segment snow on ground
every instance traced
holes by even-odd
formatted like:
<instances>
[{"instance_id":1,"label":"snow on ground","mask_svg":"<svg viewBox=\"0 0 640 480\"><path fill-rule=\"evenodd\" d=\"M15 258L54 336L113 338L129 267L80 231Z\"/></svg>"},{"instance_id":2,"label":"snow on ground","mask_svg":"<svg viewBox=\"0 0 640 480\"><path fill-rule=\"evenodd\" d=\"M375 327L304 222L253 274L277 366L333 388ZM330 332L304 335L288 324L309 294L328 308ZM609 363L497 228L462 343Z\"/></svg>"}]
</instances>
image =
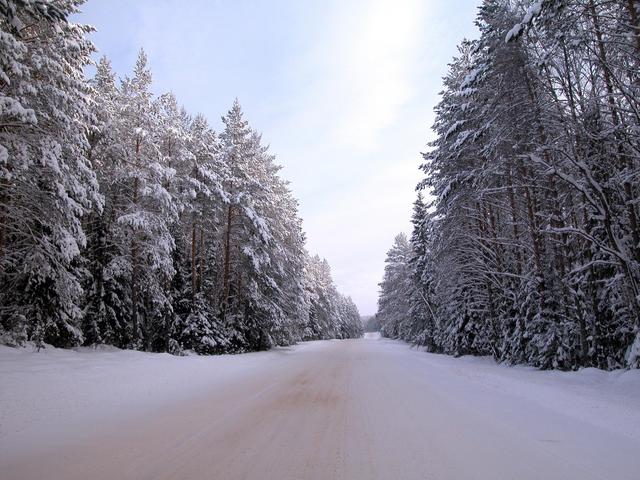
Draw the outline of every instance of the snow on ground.
<instances>
[{"instance_id":1,"label":"snow on ground","mask_svg":"<svg viewBox=\"0 0 640 480\"><path fill-rule=\"evenodd\" d=\"M450 391L453 386L452 377L465 380L457 385L459 393L464 396L471 388L476 395L473 403L478 409L482 400L486 403L482 407L497 406L497 399L508 394L510 403L514 398L519 402L508 406L500 405L504 409L501 415L506 415L510 409L520 409L529 404L535 404L556 413L568 416L613 432L622 433L640 441L640 370L618 370L609 372L593 368L585 368L576 372L542 371L530 367L499 365L490 357L481 358L469 356L455 358L416 351L417 368L423 368L431 373L429 377L432 382L439 382ZM500 397L496 398L494 392L500 392ZM479 393L484 391L486 398Z\"/></svg>"},{"instance_id":2,"label":"snow on ground","mask_svg":"<svg viewBox=\"0 0 640 480\"><path fill-rule=\"evenodd\" d=\"M487 404L494 403L497 399L491 394L496 391L528 403L534 403L543 407L610 430L623 433L640 441L640 370L617 370L609 372L593 368L585 368L576 372L542 371L530 367L499 365L491 358L466 356L460 358L426 353L420 349L407 347L412 351L411 360L406 367L428 376L430 382L441 386L449 391L453 388L464 397L468 390L488 393ZM379 341L392 351L404 343L381 338L379 332L365 334L366 339ZM482 396L476 396L474 403L479 402Z\"/></svg>"},{"instance_id":3,"label":"snow on ground","mask_svg":"<svg viewBox=\"0 0 640 480\"><path fill-rule=\"evenodd\" d=\"M123 420L191 397L221 387L236 377L256 371L289 350L285 348L239 355L205 356L174 356L164 353L149 353L118 349L114 347L63 349L49 347L38 352L33 347L13 348L0 345L0 450L17 452L46 444L53 439L59 439L61 432L81 430L84 423L108 422L114 419ZM297 347L297 349L312 349L314 341Z\"/></svg>"},{"instance_id":4,"label":"snow on ground","mask_svg":"<svg viewBox=\"0 0 640 480\"><path fill-rule=\"evenodd\" d=\"M382 339L376 334L367 334L363 340L312 342L268 352L216 357L178 357L112 349L71 351L52 349L37 353L26 349L0 348L0 469L9 473L9 478L33 478L42 472L51 472L49 478L99 478L202 478L203 472L218 478L313 478L491 479L636 479L640 462L640 371L541 372L530 368L497 365L490 358L454 358L422 352L403 343Z\"/></svg>"}]
</instances>

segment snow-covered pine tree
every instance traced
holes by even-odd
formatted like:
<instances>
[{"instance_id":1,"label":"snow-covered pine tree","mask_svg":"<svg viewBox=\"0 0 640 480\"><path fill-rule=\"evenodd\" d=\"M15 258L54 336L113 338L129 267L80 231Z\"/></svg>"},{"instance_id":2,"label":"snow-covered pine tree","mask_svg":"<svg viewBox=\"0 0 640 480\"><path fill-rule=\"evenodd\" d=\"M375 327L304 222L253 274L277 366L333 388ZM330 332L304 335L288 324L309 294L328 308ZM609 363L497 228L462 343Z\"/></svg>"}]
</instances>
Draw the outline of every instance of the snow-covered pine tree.
<instances>
[{"instance_id":1,"label":"snow-covered pine tree","mask_svg":"<svg viewBox=\"0 0 640 480\"><path fill-rule=\"evenodd\" d=\"M344 339L347 333L352 337L362 336L363 328L359 313L350 302L339 294L332 279L330 266L326 260L314 255L307 258L305 282L309 300L309 309L308 320L303 339L310 340L336 338L341 335Z\"/></svg>"},{"instance_id":2,"label":"snow-covered pine tree","mask_svg":"<svg viewBox=\"0 0 640 480\"><path fill-rule=\"evenodd\" d=\"M434 225L433 216L429 211L428 205L424 203L423 195L420 191L415 202L412 218L413 230L410 238L410 242L413 255L409 261L410 266L413 277L413 287L409 293L409 322L410 327L408 333L411 341L425 347L432 352L440 351L441 347L436 343L438 322L436 315L437 308L433 292L434 280L433 275L431 250L434 239Z\"/></svg>"},{"instance_id":3,"label":"snow-covered pine tree","mask_svg":"<svg viewBox=\"0 0 640 480\"><path fill-rule=\"evenodd\" d=\"M382 325L381 333L391 338L409 338L408 331L410 327L410 294L414 280L411 270L410 263L413 253L411 246L405 234L401 233L396 236L393 245L387 254L385 261L385 270L383 279L380 285L380 292L377 315Z\"/></svg>"},{"instance_id":4,"label":"snow-covered pine tree","mask_svg":"<svg viewBox=\"0 0 640 480\"><path fill-rule=\"evenodd\" d=\"M225 323L234 333L235 348L248 349L271 347L271 339L267 330L260 325L269 319L257 310L264 307L259 286L259 278L268 266L269 258L267 252L268 244L272 244L273 238L265 221L256 210L255 202L258 197L265 194L266 186L251 176L251 171L264 152L259 142L259 138L244 119L237 99L223 120L225 128L221 135L221 153L224 163L228 166L230 174L224 185L227 199L222 246L223 254L222 283L222 317Z\"/></svg>"},{"instance_id":5,"label":"snow-covered pine tree","mask_svg":"<svg viewBox=\"0 0 640 480\"><path fill-rule=\"evenodd\" d=\"M83 328L85 343L89 345L103 343L124 347L130 343L131 328L129 323L131 314L130 290L121 260L124 256L124 247L115 236L115 223L121 204L120 199L126 184L126 174L128 166L123 162L117 130L119 93L110 62L106 57L102 57L97 64L96 73L89 83L92 90L92 104L93 120L87 130L89 148L87 156L97 177L104 204L103 208L93 208L84 223L87 237L87 248L83 253L86 259L89 273L85 287L85 314Z\"/></svg>"},{"instance_id":6,"label":"snow-covered pine tree","mask_svg":"<svg viewBox=\"0 0 640 480\"><path fill-rule=\"evenodd\" d=\"M638 12L631 3L594 0L528 1L484 0L477 21L481 36L476 42L464 42L446 78L442 101L436 109L435 139L422 164L427 178L419 185L435 196L434 211L414 214L414 267L420 288L432 307L434 324L426 324L419 338L449 353L493 354L498 360L536 365L541 368L613 367L638 365L640 260L637 201L639 194L638 118L633 113L638 107ZM425 314L418 309L413 314L414 325ZM425 225L429 225L428 240L420 240ZM417 289L408 289L405 295L411 299Z\"/></svg>"},{"instance_id":7,"label":"snow-covered pine tree","mask_svg":"<svg viewBox=\"0 0 640 480\"><path fill-rule=\"evenodd\" d=\"M175 193L182 198L180 219L174 230L176 249L174 257L174 266L176 273L171 294L174 307L178 349L184 348L201 353L223 353L229 347L228 340L229 333L220 320L220 302L221 296L216 283L220 273L219 256L219 243L221 236L225 194L223 184L228 175L228 169L218 152L219 147L216 135L202 116L197 116L189 123L185 146L189 153L178 170L177 179L184 179L174 186Z\"/></svg>"},{"instance_id":8,"label":"snow-covered pine tree","mask_svg":"<svg viewBox=\"0 0 640 480\"><path fill-rule=\"evenodd\" d=\"M126 165L125 180L120 198L122 203L114 222L118 241L123 247L123 256L118 260L127 275L131 291L131 346L158 349L157 342L168 341L168 331L158 333L158 324L165 325L164 316L170 316L171 304L165 287L174 273L172 255L174 243L169 227L176 218L178 212L176 204L168 189L176 170L167 164L161 153L158 108L152 101L151 84L151 74L148 68L146 54L141 49L136 64L133 77L127 78L121 84L116 129L120 144L120 160Z\"/></svg>"},{"instance_id":9,"label":"snow-covered pine tree","mask_svg":"<svg viewBox=\"0 0 640 480\"><path fill-rule=\"evenodd\" d=\"M0 143L0 285L0 318L3 331L16 341L30 339L41 345L44 341L59 346L71 346L82 342L80 299L82 295L80 250L86 242L80 219L93 206L99 207L101 203L95 177L86 158L87 146L85 127L90 118L88 91L83 72L93 48L86 37L91 27L74 24L67 20L81 2L74 0L61 0L54 3L35 0L7 0L0 5Z\"/></svg>"}]
</instances>

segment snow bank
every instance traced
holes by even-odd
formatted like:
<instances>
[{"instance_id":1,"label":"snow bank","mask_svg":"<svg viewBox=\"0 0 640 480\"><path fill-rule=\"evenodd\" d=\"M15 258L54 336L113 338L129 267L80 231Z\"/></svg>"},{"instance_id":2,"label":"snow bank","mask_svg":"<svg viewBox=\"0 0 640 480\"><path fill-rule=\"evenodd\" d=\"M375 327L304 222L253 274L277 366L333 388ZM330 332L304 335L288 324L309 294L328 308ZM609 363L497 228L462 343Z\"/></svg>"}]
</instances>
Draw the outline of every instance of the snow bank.
<instances>
[{"instance_id":1,"label":"snow bank","mask_svg":"<svg viewBox=\"0 0 640 480\"><path fill-rule=\"evenodd\" d=\"M640 370L625 370L605 371L593 368L585 368L576 372L542 371L526 366L511 366L497 364L492 358L467 356L459 358L429 353L413 348L415 362L407 362L406 368L428 372L428 382L450 392L457 392L461 400L470 408L492 412L504 421L517 423L516 416L520 422L522 410L546 410L549 415L578 420L582 422L616 434L622 434L640 442ZM386 339L380 339L392 349L396 349L399 342ZM536 425L521 425L532 429Z\"/></svg>"},{"instance_id":2,"label":"snow bank","mask_svg":"<svg viewBox=\"0 0 640 480\"><path fill-rule=\"evenodd\" d=\"M15 348L0 346L0 450L34 448L34 442L45 444L64 430L83 430L82 425L107 423L112 420L124 421L135 416L221 387L236 376L258 373L272 359L291 353L293 349L279 348L271 351L238 355L177 357L164 353L158 354L124 350L110 347L67 350L50 347L35 353L33 348ZM314 348L311 342L296 348L301 350Z\"/></svg>"}]
</instances>

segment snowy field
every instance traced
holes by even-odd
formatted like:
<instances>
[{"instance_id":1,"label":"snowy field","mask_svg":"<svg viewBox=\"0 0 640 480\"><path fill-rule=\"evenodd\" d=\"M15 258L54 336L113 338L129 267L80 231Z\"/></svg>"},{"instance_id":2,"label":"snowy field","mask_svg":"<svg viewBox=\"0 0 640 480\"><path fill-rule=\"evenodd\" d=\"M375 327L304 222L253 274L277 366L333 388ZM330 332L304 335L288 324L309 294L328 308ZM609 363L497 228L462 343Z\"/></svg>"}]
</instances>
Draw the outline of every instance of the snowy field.
<instances>
[{"instance_id":1,"label":"snowy field","mask_svg":"<svg viewBox=\"0 0 640 480\"><path fill-rule=\"evenodd\" d=\"M637 479L640 463L640 371L603 372L591 368L573 373L535 371L529 368L499 366L489 359L467 358L458 359L424 353L403 344L369 334L362 340L313 342L267 352L217 357L185 357L114 350L49 350L37 352L0 346L0 468L3 480L39 478L111 478L222 478L467 479Z\"/></svg>"}]
</instances>

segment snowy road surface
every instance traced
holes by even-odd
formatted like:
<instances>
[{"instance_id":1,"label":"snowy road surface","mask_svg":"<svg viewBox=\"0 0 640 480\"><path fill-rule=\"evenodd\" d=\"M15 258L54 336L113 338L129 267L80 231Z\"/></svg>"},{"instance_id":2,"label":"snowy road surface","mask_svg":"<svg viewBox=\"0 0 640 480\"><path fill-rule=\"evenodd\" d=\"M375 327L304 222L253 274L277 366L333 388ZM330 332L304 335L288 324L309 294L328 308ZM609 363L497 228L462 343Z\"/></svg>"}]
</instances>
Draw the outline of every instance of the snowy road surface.
<instances>
[{"instance_id":1,"label":"snowy road surface","mask_svg":"<svg viewBox=\"0 0 640 480\"><path fill-rule=\"evenodd\" d=\"M45 354L5 348L0 351L0 476L3 480L34 479L354 479L491 479L639 479L640 465L640 372L603 372L589 369L576 373L545 372L499 366L486 359L458 359L422 353L401 343L371 337L359 340L315 342L269 352L237 356L180 358L123 351L88 352L53 351Z\"/></svg>"}]
</instances>

